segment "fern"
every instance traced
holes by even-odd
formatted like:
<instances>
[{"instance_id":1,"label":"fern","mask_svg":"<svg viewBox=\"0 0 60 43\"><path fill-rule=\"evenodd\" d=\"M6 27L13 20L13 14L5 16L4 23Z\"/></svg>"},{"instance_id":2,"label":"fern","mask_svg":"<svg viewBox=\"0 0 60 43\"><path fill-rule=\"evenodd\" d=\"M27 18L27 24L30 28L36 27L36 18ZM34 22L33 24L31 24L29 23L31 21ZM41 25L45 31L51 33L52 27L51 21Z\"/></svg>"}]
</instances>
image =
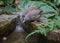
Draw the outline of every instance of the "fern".
<instances>
[{"instance_id":1,"label":"fern","mask_svg":"<svg viewBox=\"0 0 60 43\"><path fill-rule=\"evenodd\" d=\"M35 34L36 33L41 33L41 34L46 36L47 31L45 30L47 29L40 29L36 30L27 35L25 40L29 39L27 38Z\"/></svg>"},{"instance_id":2,"label":"fern","mask_svg":"<svg viewBox=\"0 0 60 43\"><path fill-rule=\"evenodd\" d=\"M48 1L52 3L57 6L59 6L60 4L60 0L31 0L34 1Z\"/></svg>"},{"instance_id":3,"label":"fern","mask_svg":"<svg viewBox=\"0 0 60 43\"><path fill-rule=\"evenodd\" d=\"M59 10L58 9L54 4L48 1L42 1L44 2L55 8L57 12L56 11L57 16L59 14Z\"/></svg>"},{"instance_id":4,"label":"fern","mask_svg":"<svg viewBox=\"0 0 60 43\"><path fill-rule=\"evenodd\" d=\"M26 36L26 41L27 39L27 38L36 33L39 33L40 31L41 30L36 30Z\"/></svg>"},{"instance_id":5,"label":"fern","mask_svg":"<svg viewBox=\"0 0 60 43\"><path fill-rule=\"evenodd\" d=\"M16 4L15 5L15 0L0 0L1 4L0 2L0 7L1 11L0 9L0 14L3 13L9 13L7 14L20 10Z\"/></svg>"},{"instance_id":6,"label":"fern","mask_svg":"<svg viewBox=\"0 0 60 43\"><path fill-rule=\"evenodd\" d=\"M39 25L37 25L37 29L29 34L27 35L26 39L31 36L35 34L36 33L40 33L42 35L47 36L47 32L52 31L56 29L59 29L60 27L60 16L56 16L54 17L56 18L52 19L46 23L42 23Z\"/></svg>"},{"instance_id":7,"label":"fern","mask_svg":"<svg viewBox=\"0 0 60 43\"><path fill-rule=\"evenodd\" d=\"M40 16L47 18L49 21L46 23L41 23L38 25L37 23L37 27L36 30L35 30L29 34L27 35L26 39L28 39L28 38L36 33L40 33L42 35L47 36L47 32L52 31L55 29L56 29L60 28L60 16L58 16L59 12L57 7L56 7L54 3L53 4L51 0L46 1L48 0L34 0L32 1L28 0L30 1L26 4L25 8L27 8L29 6L33 6L34 5L39 6L42 11L45 12L52 12L54 13L43 14Z\"/></svg>"}]
</instances>

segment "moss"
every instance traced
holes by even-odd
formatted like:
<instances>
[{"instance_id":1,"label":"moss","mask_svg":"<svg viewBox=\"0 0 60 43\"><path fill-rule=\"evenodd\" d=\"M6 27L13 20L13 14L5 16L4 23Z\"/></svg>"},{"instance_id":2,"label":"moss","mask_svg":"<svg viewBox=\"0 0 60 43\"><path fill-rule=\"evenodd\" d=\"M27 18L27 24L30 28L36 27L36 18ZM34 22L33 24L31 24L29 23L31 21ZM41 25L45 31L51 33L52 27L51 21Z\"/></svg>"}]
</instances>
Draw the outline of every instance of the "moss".
<instances>
[{"instance_id":1,"label":"moss","mask_svg":"<svg viewBox=\"0 0 60 43\"><path fill-rule=\"evenodd\" d=\"M7 20L4 20L4 21L0 20L0 37L3 37L9 35L15 28L16 27L16 19L17 17L14 17L15 16L9 15L9 16L7 16L9 19L6 18ZM4 19L5 17L3 18ZM11 16L11 17L10 16Z\"/></svg>"}]
</instances>

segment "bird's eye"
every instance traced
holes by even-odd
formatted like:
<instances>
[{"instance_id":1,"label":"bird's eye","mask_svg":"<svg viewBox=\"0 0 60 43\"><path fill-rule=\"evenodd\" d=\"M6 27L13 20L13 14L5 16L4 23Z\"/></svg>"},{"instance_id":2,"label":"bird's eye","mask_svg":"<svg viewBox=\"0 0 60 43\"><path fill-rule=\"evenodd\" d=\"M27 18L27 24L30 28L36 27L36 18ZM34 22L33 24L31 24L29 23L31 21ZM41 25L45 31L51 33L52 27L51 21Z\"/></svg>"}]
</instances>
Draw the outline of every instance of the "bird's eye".
<instances>
[{"instance_id":1,"label":"bird's eye","mask_svg":"<svg viewBox=\"0 0 60 43\"><path fill-rule=\"evenodd\" d=\"M30 5L27 6L30 7Z\"/></svg>"},{"instance_id":2,"label":"bird's eye","mask_svg":"<svg viewBox=\"0 0 60 43\"><path fill-rule=\"evenodd\" d=\"M26 17L24 15L21 17Z\"/></svg>"}]
</instances>

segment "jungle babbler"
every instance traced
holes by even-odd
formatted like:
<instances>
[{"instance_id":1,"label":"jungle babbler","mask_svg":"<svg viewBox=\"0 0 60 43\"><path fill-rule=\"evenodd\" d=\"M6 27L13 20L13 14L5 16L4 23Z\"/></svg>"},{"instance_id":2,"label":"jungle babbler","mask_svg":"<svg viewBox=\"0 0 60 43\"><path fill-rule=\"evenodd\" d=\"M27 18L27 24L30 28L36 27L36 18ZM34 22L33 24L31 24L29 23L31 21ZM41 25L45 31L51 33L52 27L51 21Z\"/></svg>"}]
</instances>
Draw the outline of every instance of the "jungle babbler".
<instances>
[{"instance_id":1,"label":"jungle babbler","mask_svg":"<svg viewBox=\"0 0 60 43\"><path fill-rule=\"evenodd\" d=\"M0 0L0 43L60 43L60 0Z\"/></svg>"}]
</instances>

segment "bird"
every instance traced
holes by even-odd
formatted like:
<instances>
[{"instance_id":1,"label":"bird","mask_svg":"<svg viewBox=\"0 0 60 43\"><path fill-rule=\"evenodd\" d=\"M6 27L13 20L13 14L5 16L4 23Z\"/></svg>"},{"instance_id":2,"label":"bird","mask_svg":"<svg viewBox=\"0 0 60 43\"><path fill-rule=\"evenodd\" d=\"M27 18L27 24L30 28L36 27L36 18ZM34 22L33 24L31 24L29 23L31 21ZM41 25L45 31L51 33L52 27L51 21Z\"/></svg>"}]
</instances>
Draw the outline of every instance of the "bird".
<instances>
[{"instance_id":1,"label":"bird","mask_svg":"<svg viewBox=\"0 0 60 43\"><path fill-rule=\"evenodd\" d=\"M23 23L27 21L33 21L39 18L40 16L41 10L39 9L35 9L26 14L26 16L24 18Z\"/></svg>"},{"instance_id":2,"label":"bird","mask_svg":"<svg viewBox=\"0 0 60 43\"><path fill-rule=\"evenodd\" d=\"M30 14L32 10L36 10L40 8L37 6L30 6L26 8L20 15L20 18L22 22L24 18L27 18L25 17L29 15L29 12ZM32 15L32 14L31 13L31 15Z\"/></svg>"},{"instance_id":3,"label":"bird","mask_svg":"<svg viewBox=\"0 0 60 43\"><path fill-rule=\"evenodd\" d=\"M24 15L35 9L35 10L40 8L37 6L30 6L28 7L24 10L22 15Z\"/></svg>"}]
</instances>

